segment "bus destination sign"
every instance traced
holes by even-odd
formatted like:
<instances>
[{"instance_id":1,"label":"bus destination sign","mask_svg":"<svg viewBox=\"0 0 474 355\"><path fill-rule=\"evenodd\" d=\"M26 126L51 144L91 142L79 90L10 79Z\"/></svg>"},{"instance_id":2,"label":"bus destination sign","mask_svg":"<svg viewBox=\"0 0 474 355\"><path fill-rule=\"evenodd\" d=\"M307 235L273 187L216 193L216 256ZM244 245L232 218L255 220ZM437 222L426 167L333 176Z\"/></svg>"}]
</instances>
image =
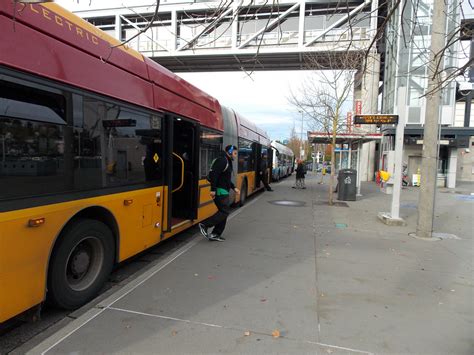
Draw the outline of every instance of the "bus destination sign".
<instances>
[{"instance_id":1,"label":"bus destination sign","mask_svg":"<svg viewBox=\"0 0 474 355\"><path fill-rule=\"evenodd\" d=\"M103 125L104 128L123 127L136 127L136 120L132 119L116 119L114 120L106 120L102 121Z\"/></svg>"},{"instance_id":2,"label":"bus destination sign","mask_svg":"<svg viewBox=\"0 0 474 355\"><path fill-rule=\"evenodd\" d=\"M378 125L385 124L397 124L398 122L398 115L380 114L367 114L365 115L355 115L354 118L354 124L374 124Z\"/></svg>"}]
</instances>

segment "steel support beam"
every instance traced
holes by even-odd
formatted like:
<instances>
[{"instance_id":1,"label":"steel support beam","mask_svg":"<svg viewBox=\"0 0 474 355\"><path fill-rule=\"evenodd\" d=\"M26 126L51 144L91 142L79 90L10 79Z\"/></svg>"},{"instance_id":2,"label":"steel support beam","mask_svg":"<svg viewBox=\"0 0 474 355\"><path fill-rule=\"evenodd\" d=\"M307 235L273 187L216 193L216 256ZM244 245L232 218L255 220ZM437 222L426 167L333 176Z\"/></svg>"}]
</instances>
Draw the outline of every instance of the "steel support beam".
<instances>
[{"instance_id":1,"label":"steel support beam","mask_svg":"<svg viewBox=\"0 0 474 355\"><path fill-rule=\"evenodd\" d=\"M331 25L325 30L320 34L304 45L307 47L311 45L325 35L330 31L341 24L345 22L351 18L356 14L362 11L367 5L371 3L372 0L368 0L358 6L350 12L347 16L342 18Z\"/></svg>"},{"instance_id":2,"label":"steel support beam","mask_svg":"<svg viewBox=\"0 0 474 355\"><path fill-rule=\"evenodd\" d=\"M300 3L297 3L292 6L286 11L280 15L266 26L253 35L237 48L241 49L245 47L252 41L263 33L270 29L278 23L283 19L287 17L290 13L300 6Z\"/></svg>"}]
</instances>

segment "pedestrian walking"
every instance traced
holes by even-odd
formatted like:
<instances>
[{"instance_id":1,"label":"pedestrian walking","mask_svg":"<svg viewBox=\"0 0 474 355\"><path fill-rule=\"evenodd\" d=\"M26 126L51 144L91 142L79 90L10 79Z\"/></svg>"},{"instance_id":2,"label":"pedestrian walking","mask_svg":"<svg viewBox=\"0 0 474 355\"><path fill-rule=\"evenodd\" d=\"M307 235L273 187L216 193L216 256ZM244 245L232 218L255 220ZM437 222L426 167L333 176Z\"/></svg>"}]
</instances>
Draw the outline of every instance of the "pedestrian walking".
<instances>
[{"instance_id":1,"label":"pedestrian walking","mask_svg":"<svg viewBox=\"0 0 474 355\"><path fill-rule=\"evenodd\" d=\"M216 213L205 221L199 224L200 231L202 235L211 241L223 241L226 239L222 235L226 225L227 219L230 213L230 208L229 191L233 189L237 195L241 192L236 188L232 182L233 160L237 158L238 148L232 145L228 145L222 153L213 162L208 177L211 184L211 195L218 210ZM208 230L213 227L212 233Z\"/></svg>"},{"instance_id":2,"label":"pedestrian walking","mask_svg":"<svg viewBox=\"0 0 474 355\"><path fill-rule=\"evenodd\" d=\"M273 190L269 184L269 180L270 180L268 171L267 162L268 162L266 154L262 154L261 156L261 160L259 172L260 178L264 186L267 191L273 191Z\"/></svg>"},{"instance_id":3,"label":"pedestrian walking","mask_svg":"<svg viewBox=\"0 0 474 355\"><path fill-rule=\"evenodd\" d=\"M305 184L305 178L306 170L305 168L302 160L298 160L297 163L296 173L296 177L295 186L293 186L293 188L297 188L306 189Z\"/></svg>"}]
</instances>

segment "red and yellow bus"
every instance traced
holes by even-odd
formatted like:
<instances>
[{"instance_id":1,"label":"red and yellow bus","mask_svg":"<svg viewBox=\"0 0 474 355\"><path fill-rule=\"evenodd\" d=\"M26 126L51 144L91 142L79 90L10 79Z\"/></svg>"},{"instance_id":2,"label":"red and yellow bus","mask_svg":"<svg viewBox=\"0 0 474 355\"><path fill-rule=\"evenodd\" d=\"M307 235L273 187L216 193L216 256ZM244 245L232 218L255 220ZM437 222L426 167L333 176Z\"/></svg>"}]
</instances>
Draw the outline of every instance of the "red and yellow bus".
<instances>
[{"instance_id":1,"label":"red and yellow bus","mask_svg":"<svg viewBox=\"0 0 474 355\"><path fill-rule=\"evenodd\" d=\"M239 146L239 158L235 163L237 186L242 190L240 202L263 186L262 175L268 179L271 156L269 139L263 131L211 97L141 54L119 44L116 40L53 3L24 5L7 0L0 0L0 323L42 303L47 297L59 306L69 309L77 308L95 296L115 265L210 216L216 211L206 177L210 164L226 144Z\"/></svg>"}]
</instances>

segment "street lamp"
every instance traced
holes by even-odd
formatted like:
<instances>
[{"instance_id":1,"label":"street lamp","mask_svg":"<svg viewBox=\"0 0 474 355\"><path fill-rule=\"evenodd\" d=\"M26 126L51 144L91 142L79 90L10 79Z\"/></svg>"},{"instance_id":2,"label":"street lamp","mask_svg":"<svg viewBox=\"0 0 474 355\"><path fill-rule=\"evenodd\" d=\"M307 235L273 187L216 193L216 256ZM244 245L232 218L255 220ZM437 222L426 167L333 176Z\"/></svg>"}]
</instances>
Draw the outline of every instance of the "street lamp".
<instances>
[{"instance_id":1,"label":"street lamp","mask_svg":"<svg viewBox=\"0 0 474 355\"><path fill-rule=\"evenodd\" d=\"M302 110L297 111L300 113L301 113L301 133L300 150L300 159L301 159L305 158L303 157L304 153L303 148L303 117L304 111Z\"/></svg>"}]
</instances>

